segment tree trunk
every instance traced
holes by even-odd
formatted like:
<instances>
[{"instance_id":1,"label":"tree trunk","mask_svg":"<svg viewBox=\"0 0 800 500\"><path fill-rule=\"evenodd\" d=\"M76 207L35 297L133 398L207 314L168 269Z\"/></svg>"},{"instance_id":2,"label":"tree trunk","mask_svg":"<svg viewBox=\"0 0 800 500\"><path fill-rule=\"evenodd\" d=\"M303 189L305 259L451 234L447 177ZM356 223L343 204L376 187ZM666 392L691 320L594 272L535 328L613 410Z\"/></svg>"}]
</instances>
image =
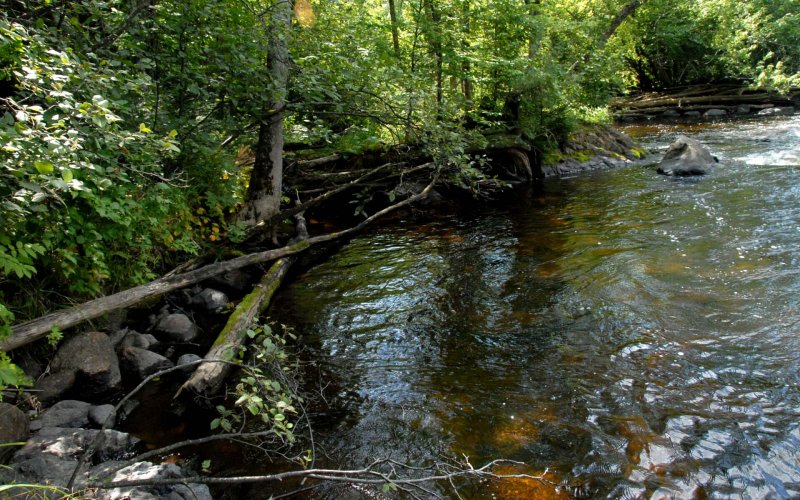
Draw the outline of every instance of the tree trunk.
<instances>
[{"instance_id":1,"label":"tree trunk","mask_svg":"<svg viewBox=\"0 0 800 500\"><path fill-rule=\"evenodd\" d=\"M541 43L541 33L535 23L533 22L540 13L541 0L525 0L525 3L528 7L529 15L531 18L532 24L528 42L528 57L530 61L534 61L539 51Z\"/></svg>"},{"instance_id":2,"label":"tree trunk","mask_svg":"<svg viewBox=\"0 0 800 500\"><path fill-rule=\"evenodd\" d=\"M465 58L462 64L462 88L465 101L465 106L467 111L472 108L473 96L473 85L471 71L471 65L467 55L470 50L470 37L471 33L470 18L470 11L469 2L465 2L462 9L463 21L463 34L462 49L464 50Z\"/></svg>"},{"instance_id":3,"label":"tree trunk","mask_svg":"<svg viewBox=\"0 0 800 500\"><path fill-rule=\"evenodd\" d=\"M434 56L435 66L436 99L437 113L437 119L441 120L443 111L442 109L443 97L443 58L441 34L439 23L440 23L441 17L432 0L423 0L428 17L429 27L427 31L431 50Z\"/></svg>"},{"instance_id":4,"label":"tree trunk","mask_svg":"<svg viewBox=\"0 0 800 500\"><path fill-rule=\"evenodd\" d=\"M255 158L245 202L240 218L247 225L255 225L271 217L279 212L282 193L283 159L284 136L283 129L284 111L287 93L289 55L287 38L290 30L292 11L292 0L274 0L269 29L268 54L268 73L271 86L272 97L265 107L260 118L258 140L255 150Z\"/></svg>"},{"instance_id":5,"label":"tree trunk","mask_svg":"<svg viewBox=\"0 0 800 500\"><path fill-rule=\"evenodd\" d=\"M610 39L622 23L636 11L640 7L647 1L645 0L632 0L623 7L614 18L606 31L603 35L603 39L602 41L603 45Z\"/></svg>"},{"instance_id":6,"label":"tree trunk","mask_svg":"<svg viewBox=\"0 0 800 500\"><path fill-rule=\"evenodd\" d=\"M395 0L388 0L392 34L393 45L395 56L398 60L401 58L401 51L399 43L399 31L396 7Z\"/></svg>"},{"instance_id":7,"label":"tree trunk","mask_svg":"<svg viewBox=\"0 0 800 500\"><path fill-rule=\"evenodd\" d=\"M259 315L266 310L275 292L282 282L296 257L291 256L276 261L252 292L241 301L229 318L227 323L204 358L205 362L200 364L188 381L183 384L174 397L178 397L185 389L195 394L206 396L211 396L219 392L225 379L231 370L231 365L213 361L228 361L236 357L240 349L247 340L246 330L252 325Z\"/></svg>"}]
</instances>

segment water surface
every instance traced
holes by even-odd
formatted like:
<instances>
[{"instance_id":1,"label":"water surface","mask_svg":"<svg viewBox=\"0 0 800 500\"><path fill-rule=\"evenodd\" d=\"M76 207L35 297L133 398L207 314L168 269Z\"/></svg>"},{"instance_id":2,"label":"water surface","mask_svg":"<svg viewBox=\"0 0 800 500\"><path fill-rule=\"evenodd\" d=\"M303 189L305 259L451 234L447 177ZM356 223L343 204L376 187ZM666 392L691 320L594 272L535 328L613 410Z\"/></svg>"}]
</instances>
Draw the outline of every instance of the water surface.
<instances>
[{"instance_id":1,"label":"water surface","mask_svg":"<svg viewBox=\"0 0 800 500\"><path fill-rule=\"evenodd\" d=\"M352 240L327 261L299 276L280 296L272 315L296 326L311 359L319 364L339 411L317 419L324 424L316 437L331 466L360 467L379 456L415 464L466 455L475 466L500 457L525 462L524 473L547 473L552 484L521 480L471 486L462 495L486 498L646 497L783 498L800 496L800 292L800 118L779 118L689 128L632 129L651 147L662 150L681 132L703 141L722 162L712 175L697 179L673 179L656 175L654 166L635 166L553 181L520 192L505 206L419 223L382 227Z\"/></svg>"}]
</instances>

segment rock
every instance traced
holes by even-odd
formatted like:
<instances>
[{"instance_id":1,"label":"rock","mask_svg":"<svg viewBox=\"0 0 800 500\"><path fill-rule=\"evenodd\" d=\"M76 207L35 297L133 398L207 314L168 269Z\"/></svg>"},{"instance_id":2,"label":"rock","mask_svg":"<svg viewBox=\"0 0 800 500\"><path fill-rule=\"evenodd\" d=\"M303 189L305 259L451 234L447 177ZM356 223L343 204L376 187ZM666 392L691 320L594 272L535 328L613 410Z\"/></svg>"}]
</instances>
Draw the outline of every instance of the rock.
<instances>
[{"instance_id":1,"label":"rock","mask_svg":"<svg viewBox=\"0 0 800 500\"><path fill-rule=\"evenodd\" d=\"M75 387L79 392L81 399L91 399L119 390L121 386L121 377L118 361L109 337L101 332L85 332L72 337L61 346L53 360L51 367L54 372L69 371L75 372Z\"/></svg>"},{"instance_id":2,"label":"rock","mask_svg":"<svg viewBox=\"0 0 800 500\"><path fill-rule=\"evenodd\" d=\"M155 498L212 500L208 486L200 484L174 484L176 485L150 487L144 486L98 490L97 499L114 500L126 498L145 499ZM156 465L149 462L139 462L119 470L113 475L113 481L124 481L179 478L189 475L180 467L172 463L164 463Z\"/></svg>"},{"instance_id":3,"label":"rock","mask_svg":"<svg viewBox=\"0 0 800 500\"><path fill-rule=\"evenodd\" d=\"M184 314L177 313L164 316L158 321L155 327L156 332L161 334L174 341L183 342L189 342L195 339L199 333L197 326Z\"/></svg>"},{"instance_id":4,"label":"rock","mask_svg":"<svg viewBox=\"0 0 800 500\"><path fill-rule=\"evenodd\" d=\"M7 403L0 402L0 435L0 444L7 443L23 442L28 439L29 421L25 413L15 406ZM13 453L16 448L15 446L0 446L0 464L5 463L6 459Z\"/></svg>"},{"instance_id":5,"label":"rock","mask_svg":"<svg viewBox=\"0 0 800 500\"><path fill-rule=\"evenodd\" d=\"M785 115L789 115L794 114L796 108L792 107L775 107L773 108L769 108L761 110L757 114L760 116L768 116Z\"/></svg>"},{"instance_id":6,"label":"rock","mask_svg":"<svg viewBox=\"0 0 800 500\"><path fill-rule=\"evenodd\" d=\"M121 341L118 346L118 348L133 347L144 349L149 349L151 345L150 339L144 335L138 332L130 330L126 335Z\"/></svg>"},{"instance_id":7,"label":"rock","mask_svg":"<svg viewBox=\"0 0 800 500\"><path fill-rule=\"evenodd\" d=\"M88 426L89 422L89 411L92 405L86 402L74 400L64 400L55 404L45 412L37 419L31 423L31 430L37 431L45 427L67 427L76 428Z\"/></svg>"},{"instance_id":8,"label":"rock","mask_svg":"<svg viewBox=\"0 0 800 500\"><path fill-rule=\"evenodd\" d=\"M229 292L236 293L240 293L249 289L251 284L253 281L253 276L241 269L235 269L237 270L228 271L209 279L206 283L215 288L220 288Z\"/></svg>"},{"instance_id":9,"label":"rock","mask_svg":"<svg viewBox=\"0 0 800 500\"><path fill-rule=\"evenodd\" d=\"M76 371L60 371L52 374L39 380L33 385L37 392L34 393L38 401L44 406L49 406L62 399L74 387L76 380Z\"/></svg>"},{"instance_id":10,"label":"rock","mask_svg":"<svg viewBox=\"0 0 800 500\"><path fill-rule=\"evenodd\" d=\"M657 173L672 176L682 176L705 175L718 161L708 150L697 141L681 135L667 150L658 168Z\"/></svg>"},{"instance_id":11,"label":"rock","mask_svg":"<svg viewBox=\"0 0 800 500\"><path fill-rule=\"evenodd\" d=\"M207 288L191 298L190 303L203 309L210 312L218 313L226 311L229 307L230 301L225 293L211 288Z\"/></svg>"},{"instance_id":12,"label":"rock","mask_svg":"<svg viewBox=\"0 0 800 500\"><path fill-rule=\"evenodd\" d=\"M132 399L128 399L122 406L119 411L117 418L118 423L122 422L128 418L141 404L138 400Z\"/></svg>"},{"instance_id":13,"label":"rock","mask_svg":"<svg viewBox=\"0 0 800 500\"><path fill-rule=\"evenodd\" d=\"M661 115L661 116L666 117L679 117L680 113L676 110L672 109L671 109L664 111Z\"/></svg>"},{"instance_id":14,"label":"rock","mask_svg":"<svg viewBox=\"0 0 800 500\"><path fill-rule=\"evenodd\" d=\"M707 118L711 118L727 116L728 112L726 110L722 109L718 109L714 108L715 109L710 109L706 111L703 115L703 116Z\"/></svg>"},{"instance_id":15,"label":"rock","mask_svg":"<svg viewBox=\"0 0 800 500\"><path fill-rule=\"evenodd\" d=\"M736 114L749 114L753 108L749 105L744 104L746 105L739 105L736 110Z\"/></svg>"},{"instance_id":16,"label":"rock","mask_svg":"<svg viewBox=\"0 0 800 500\"><path fill-rule=\"evenodd\" d=\"M77 458L63 458L48 454L36 454L13 464L8 468L0 468L0 484L9 484L13 482L24 484L48 485L62 488L66 486L78 462ZM5 498L63 498L62 494L47 494L41 489L20 488L2 492Z\"/></svg>"},{"instance_id":17,"label":"rock","mask_svg":"<svg viewBox=\"0 0 800 500\"><path fill-rule=\"evenodd\" d=\"M138 380L142 380L148 376L161 370L170 368L174 365L170 360L159 354L143 349L135 347L125 347L120 350L121 365L126 376L131 376Z\"/></svg>"},{"instance_id":18,"label":"rock","mask_svg":"<svg viewBox=\"0 0 800 500\"><path fill-rule=\"evenodd\" d=\"M202 359L201 357L195 354L188 353L180 356L177 361L176 365L178 366L198 361ZM193 373L197 369L198 365L197 364L188 366L181 369L181 372L187 375Z\"/></svg>"},{"instance_id":19,"label":"rock","mask_svg":"<svg viewBox=\"0 0 800 500\"><path fill-rule=\"evenodd\" d=\"M698 111L688 111L683 114L684 117L700 117L701 115L702 114Z\"/></svg>"},{"instance_id":20,"label":"rock","mask_svg":"<svg viewBox=\"0 0 800 500\"><path fill-rule=\"evenodd\" d=\"M55 427L45 427L28 440L24 447L15 453L12 459L12 463L17 463L32 459L43 454L63 458L79 458L84 451L98 439L98 443L92 456L95 462L126 458L140 442L140 440L125 433L113 430L82 429Z\"/></svg>"},{"instance_id":21,"label":"rock","mask_svg":"<svg viewBox=\"0 0 800 500\"><path fill-rule=\"evenodd\" d=\"M98 428L113 428L116 422L116 414L115 407L110 404L105 404L103 405L93 406L89 409L88 418L91 424Z\"/></svg>"}]
</instances>

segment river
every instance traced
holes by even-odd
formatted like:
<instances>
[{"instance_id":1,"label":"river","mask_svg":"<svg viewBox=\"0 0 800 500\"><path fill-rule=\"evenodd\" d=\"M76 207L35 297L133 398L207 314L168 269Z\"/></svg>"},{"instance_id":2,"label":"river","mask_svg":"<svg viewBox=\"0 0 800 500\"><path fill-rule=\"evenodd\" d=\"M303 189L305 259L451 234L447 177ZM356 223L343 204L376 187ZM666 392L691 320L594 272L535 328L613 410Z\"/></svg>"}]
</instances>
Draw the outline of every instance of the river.
<instances>
[{"instance_id":1,"label":"river","mask_svg":"<svg viewBox=\"0 0 800 500\"><path fill-rule=\"evenodd\" d=\"M628 128L647 146L662 151L681 132L705 143L721 161L711 176L680 180L657 175L652 164L545 181L494 208L462 212L432 221L384 226L353 239L328 260L299 275L280 295L271 315L297 329L307 357L318 364L336 411L314 418L322 425L316 437L326 464L357 469L379 456L417 465L464 455L476 466L499 457L526 463L519 473L546 474L547 482L519 479L465 486L461 494L469 498L704 498L784 498L800 496L800 181L800 117L701 125ZM339 497L340 489L318 491L319 497Z\"/></svg>"}]
</instances>

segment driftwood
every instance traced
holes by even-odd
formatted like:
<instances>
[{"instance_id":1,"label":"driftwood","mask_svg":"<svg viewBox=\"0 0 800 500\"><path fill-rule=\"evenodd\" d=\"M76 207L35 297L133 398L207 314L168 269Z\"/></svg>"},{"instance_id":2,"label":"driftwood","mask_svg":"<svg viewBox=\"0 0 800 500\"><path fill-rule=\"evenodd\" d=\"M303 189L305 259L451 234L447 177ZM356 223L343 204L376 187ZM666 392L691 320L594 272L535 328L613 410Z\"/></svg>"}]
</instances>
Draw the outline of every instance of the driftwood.
<instances>
[{"instance_id":1,"label":"driftwood","mask_svg":"<svg viewBox=\"0 0 800 500\"><path fill-rule=\"evenodd\" d=\"M399 202L382 209L355 226L341 231L313 237L281 248L248 254L226 261L212 264L184 273L158 279L148 284L139 286L111 295L98 298L70 308L54 312L33 320L13 326L11 334L0 343L0 350L7 352L42 338L55 328L62 330L99 317L118 309L132 306L146 299L164 294L205 280L222 273L255 264L271 261L299 253L313 245L328 242L351 235L361 230L375 220L395 210L425 198L429 194L438 178L438 173L424 190Z\"/></svg>"},{"instance_id":2,"label":"driftwood","mask_svg":"<svg viewBox=\"0 0 800 500\"><path fill-rule=\"evenodd\" d=\"M206 355L203 362L194 372L187 382L182 385L175 396L176 398L185 390L198 394L209 396L218 392L231 369L231 365L217 362L231 360L247 340L246 332L253 322L268 306L272 297L282 282L296 257L292 256L277 260L264 276L254 290L241 301L229 318L227 323Z\"/></svg>"}]
</instances>

